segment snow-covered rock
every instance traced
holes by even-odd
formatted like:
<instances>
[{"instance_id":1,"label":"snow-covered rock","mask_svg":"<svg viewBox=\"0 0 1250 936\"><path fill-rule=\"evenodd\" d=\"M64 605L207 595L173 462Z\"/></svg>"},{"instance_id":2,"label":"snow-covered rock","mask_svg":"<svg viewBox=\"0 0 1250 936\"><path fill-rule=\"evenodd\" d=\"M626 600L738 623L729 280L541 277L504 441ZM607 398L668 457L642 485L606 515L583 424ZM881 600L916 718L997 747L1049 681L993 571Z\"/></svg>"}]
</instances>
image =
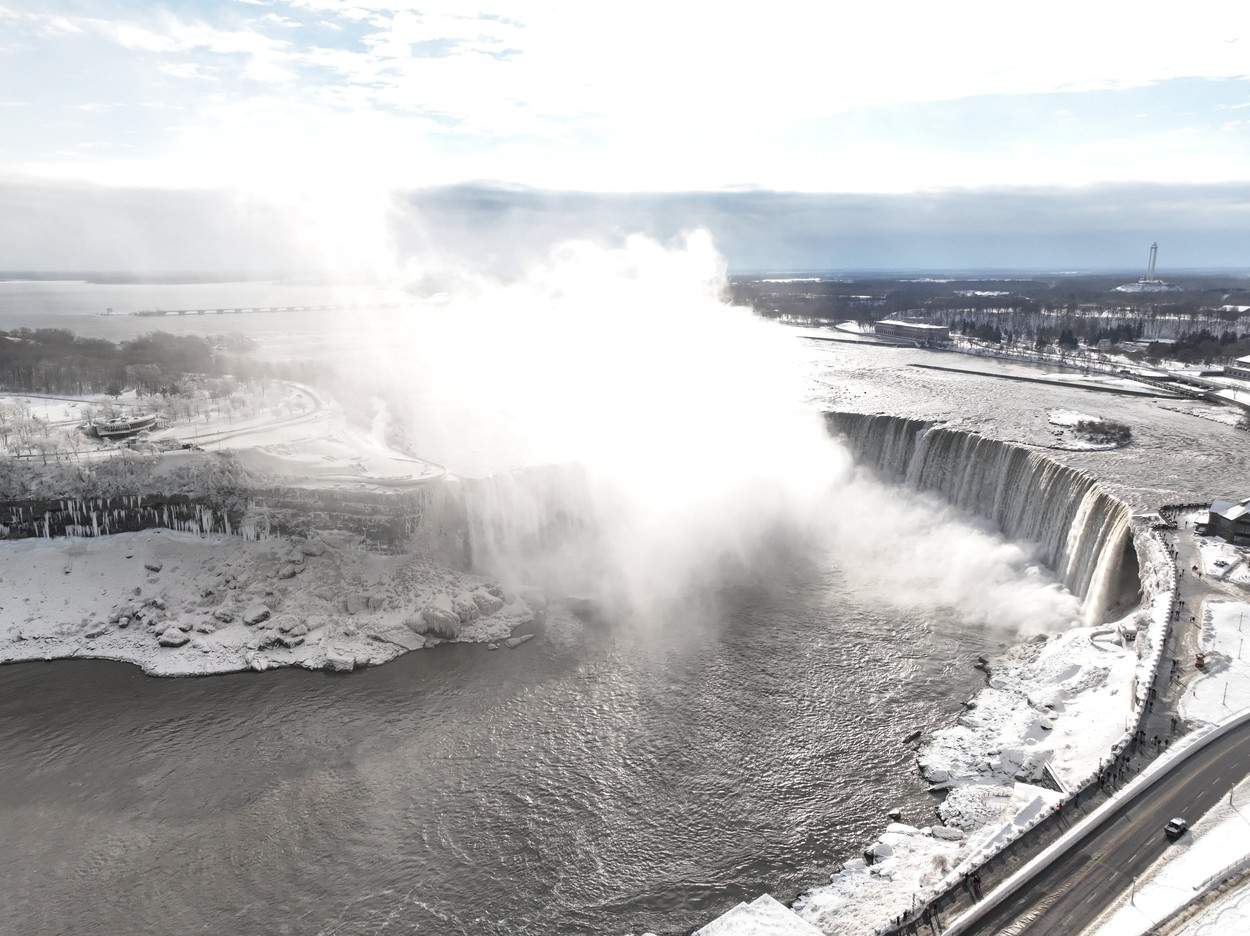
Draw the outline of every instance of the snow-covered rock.
<instances>
[{"instance_id":1,"label":"snow-covered rock","mask_svg":"<svg viewBox=\"0 0 1250 936\"><path fill-rule=\"evenodd\" d=\"M256 603L248 606L243 613L243 622L249 626L254 626L268 620L271 614L271 610L263 604Z\"/></svg>"},{"instance_id":2,"label":"snow-covered rock","mask_svg":"<svg viewBox=\"0 0 1250 936\"><path fill-rule=\"evenodd\" d=\"M161 646L166 647L180 647L187 643L190 639L189 635L177 627L170 626L159 635L158 641Z\"/></svg>"}]
</instances>

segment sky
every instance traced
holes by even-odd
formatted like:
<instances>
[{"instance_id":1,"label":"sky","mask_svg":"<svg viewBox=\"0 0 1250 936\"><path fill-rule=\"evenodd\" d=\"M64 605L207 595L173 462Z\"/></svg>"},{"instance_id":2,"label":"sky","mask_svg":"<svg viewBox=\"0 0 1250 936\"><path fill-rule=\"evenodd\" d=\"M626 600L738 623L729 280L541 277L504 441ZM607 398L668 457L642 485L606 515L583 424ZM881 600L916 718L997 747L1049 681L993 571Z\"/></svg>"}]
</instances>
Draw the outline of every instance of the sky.
<instances>
[{"instance_id":1,"label":"sky","mask_svg":"<svg viewBox=\"0 0 1250 936\"><path fill-rule=\"evenodd\" d=\"M715 207L760 205L761 192L796 210L795 241L819 207L875 198L899 227L872 249L856 249L843 265L891 266L890 250L934 220L932 214L981 192L1001 216L1005 197L1018 192L1045 242L1046 198L1069 218L1073 237L1099 218L1100 203L1118 216L1105 230L1137 238L1122 248L1088 242L1089 267L1142 253L1141 236L1158 239L1190 266L1244 265L1245 188L1250 172L1250 3L1053 2L1039 6L996 2L758 3L432 0L171 0L167 2L0 0L0 207L22 206L22 218L50 226L24 238L0 222L1 267L91 266L113 261L107 237L66 248L61 214L66 200L108 205L108 213L82 216L92 226L112 219L144 243L145 262L169 267L193 258L158 232L161 212L216 199L212 262L234 260L228 235L240 212L255 220L267 205L287 204L281 237L297 227L308 241L339 228L367 241L356 252L365 256L390 235L361 232L372 215L487 189L529 211L535 202L596 207L558 227L576 230L611 207L615 227L637 215L636 204L661 204L669 214L648 219L657 228L705 223L696 194L716 195ZM824 238L797 244L793 266L849 241L855 212L833 212ZM790 256L739 236L727 253L732 264L750 267ZM994 230L986 228L950 260L971 264L993 260ZM247 258L269 252L277 266L308 251L259 235ZM1126 218L1125 191L1151 192L1141 218ZM1030 238L1014 237L1022 253L999 258L1023 263ZM1212 208L1229 240L1212 233ZM646 193L637 203L621 202L622 193Z\"/></svg>"}]
</instances>

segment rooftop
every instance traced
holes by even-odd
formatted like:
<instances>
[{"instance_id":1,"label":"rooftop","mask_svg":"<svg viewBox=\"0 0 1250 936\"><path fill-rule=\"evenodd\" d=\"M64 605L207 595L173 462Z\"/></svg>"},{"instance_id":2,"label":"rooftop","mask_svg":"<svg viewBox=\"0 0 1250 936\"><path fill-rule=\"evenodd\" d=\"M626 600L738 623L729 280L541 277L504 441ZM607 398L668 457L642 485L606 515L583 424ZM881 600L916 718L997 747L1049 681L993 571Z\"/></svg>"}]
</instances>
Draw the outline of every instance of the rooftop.
<instances>
[{"instance_id":1,"label":"rooftop","mask_svg":"<svg viewBox=\"0 0 1250 936\"><path fill-rule=\"evenodd\" d=\"M1250 513L1250 497L1238 502L1227 500L1216 500L1211 503L1210 512L1216 514L1228 520L1236 520Z\"/></svg>"}]
</instances>

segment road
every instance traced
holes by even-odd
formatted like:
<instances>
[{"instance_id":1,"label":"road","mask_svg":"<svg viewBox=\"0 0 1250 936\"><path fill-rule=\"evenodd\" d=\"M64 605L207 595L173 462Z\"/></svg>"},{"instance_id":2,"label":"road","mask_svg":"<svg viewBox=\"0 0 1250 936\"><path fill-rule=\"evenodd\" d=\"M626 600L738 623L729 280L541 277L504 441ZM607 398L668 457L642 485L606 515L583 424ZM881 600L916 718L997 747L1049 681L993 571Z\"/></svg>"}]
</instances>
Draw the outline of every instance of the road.
<instances>
[{"instance_id":1,"label":"road","mask_svg":"<svg viewBox=\"0 0 1250 936\"><path fill-rule=\"evenodd\" d=\"M1117 895L1130 889L1134 880L1170 847L1183 847L1183 842L1173 845L1163 835L1163 825L1175 815L1193 822L1217 803L1250 772L1250 722L1211 743L1132 804L1121 807L1116 815L1040 874L1021 891L990 912L982 922L964 932L970 936L1075 936L1089 926Z\"/></svg>"}]
</instances>

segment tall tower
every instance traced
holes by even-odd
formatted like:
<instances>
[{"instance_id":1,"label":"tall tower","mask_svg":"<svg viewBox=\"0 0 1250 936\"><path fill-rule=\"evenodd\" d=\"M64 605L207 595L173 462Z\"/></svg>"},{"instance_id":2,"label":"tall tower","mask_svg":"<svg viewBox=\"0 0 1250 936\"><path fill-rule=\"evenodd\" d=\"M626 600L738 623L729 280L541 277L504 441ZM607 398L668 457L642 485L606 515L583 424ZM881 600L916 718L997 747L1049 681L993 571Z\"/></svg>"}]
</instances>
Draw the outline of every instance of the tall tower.
<instances>
[{"instance_id":1,"label":"tall tower","mask_svg":"<svg viewBox=\"0 0 1250 936\"><path fill-rule=\"evenodd\" d=\"M1155 275L1157 256L1157 242L1152 242L1149 249L1148 264L1147 272L1144 282L1154 283L1155 279Z\"/></svg>"}]
</instances>

